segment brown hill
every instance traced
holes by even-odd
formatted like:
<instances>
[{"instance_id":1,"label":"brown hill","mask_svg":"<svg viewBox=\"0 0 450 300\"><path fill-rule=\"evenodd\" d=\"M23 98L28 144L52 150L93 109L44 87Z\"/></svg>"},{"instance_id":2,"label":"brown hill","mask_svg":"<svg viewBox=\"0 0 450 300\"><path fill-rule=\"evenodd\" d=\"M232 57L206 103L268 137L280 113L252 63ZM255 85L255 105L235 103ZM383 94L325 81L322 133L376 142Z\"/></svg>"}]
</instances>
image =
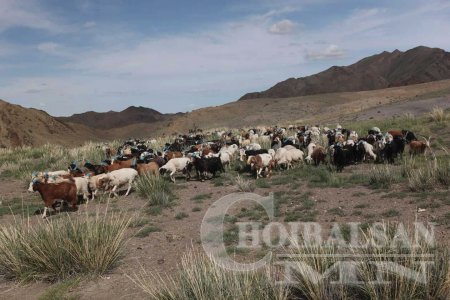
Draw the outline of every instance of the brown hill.
<instances>
[{"instance_id":1,"label":"brown hill","mask_svg":"<svg viewBox=\"0 0 450 300\"><path fill-rule=\"evenodd\" d=\"M162 121L166 116L155 110L148 108L131 106L124 110L119 112L112 111L101 113L91 111L79 114L75 114L69 117L56 117L57 120L64 122L83 124L84 125L96 129L107 129L125 127L133 124L146 123L153 123L158 121Z\"/></svg>"},{"instance_id":2,"label":"brown hill","mask_svg":"<svg viewBox=\"0 0 450 300\"><path fill-rule=\"evenodd\" d=\"M0 147L12 147L28 145L41 145L49 142L64 145L78 145L87 140L99 140L100 135L88 128L77 124L66 124L57 120L45 112L40 110L29 108L25 108L19 105L13 105L0 99Z\"/></svg>"},{"instance_id":3,"label":"brown hill","mask_svg":"<svg viewBox=\"0 0 450 300\"><path fill-rule=\"evenodd\" d=\"M338 92L364 91L436 81L450 78L450 53L438 48L431 48L420 46L404 52L397 50L390 52L386 51L363 59L352 65L343 67L334 66L324 71L314 75L298 78L290 78L277 84L265 91L249 93L241 97L240 100L260 98L282 98Z\"/></svg>"}]
</instances>

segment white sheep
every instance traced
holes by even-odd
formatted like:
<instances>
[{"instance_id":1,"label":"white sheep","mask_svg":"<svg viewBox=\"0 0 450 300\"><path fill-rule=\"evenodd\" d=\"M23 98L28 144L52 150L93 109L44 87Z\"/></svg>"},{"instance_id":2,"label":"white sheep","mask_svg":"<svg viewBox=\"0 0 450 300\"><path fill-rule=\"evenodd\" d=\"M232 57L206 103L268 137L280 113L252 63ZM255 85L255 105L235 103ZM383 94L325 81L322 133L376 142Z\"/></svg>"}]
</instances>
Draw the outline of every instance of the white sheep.
<instances>
[{"instance_id":1,"label":"white sheep","mask_svg":"<svg viewBox=\"0 0 450 300\"><path fill-rule=\"evenodd\" d=\"M291 165L292 161L292 157L290 151L284 148L280 148L276 150L275 154L274 159L278 166L279 165L286 165L287 169L288 169L293 166Z\"/></svg>"},{"instance_id":2,"label":"white sheep","mask_svg":"<svg viewBox=\"0 0 450 300\"><path fill-rule=\"evenodd\" d=\"M162 175L166 171L170 172L169 176L172 181L175 182L175 179L173 175L177 172L181 172L185 170L187 166L191 161L191 159L187 157L183 157L181 158L173 158L169 161L163 166L159 169L159 170Z\"/></svg>"},{"instance_id":3,"label":"white sheep","mask_svg":"<svg viewBox=\"0 0 450 300\"><path fill-rule=\"evenodd\" d=\"M104 180L106 181L106 189L112 188L110 191L110 197L112 193L113 194L118 197L118 194L116 192L117 188L128 184L127 192L126 192L125 196L128 196L135 178L138 176L138 172L134 169L130 168L123 168L121 169L112 171L112 172L105 174Z\"/></svg>"}]
</instances>

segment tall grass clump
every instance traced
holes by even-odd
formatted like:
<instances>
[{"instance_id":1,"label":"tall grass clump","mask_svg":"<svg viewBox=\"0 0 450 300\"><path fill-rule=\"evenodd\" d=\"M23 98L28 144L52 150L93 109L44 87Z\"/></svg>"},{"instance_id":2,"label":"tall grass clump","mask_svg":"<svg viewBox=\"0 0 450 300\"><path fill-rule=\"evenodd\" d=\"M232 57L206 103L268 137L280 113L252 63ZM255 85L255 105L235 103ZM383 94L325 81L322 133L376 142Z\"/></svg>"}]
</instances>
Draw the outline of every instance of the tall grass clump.
<instances>
[{"instance_id":1,"label":"tall grass clump","mask_svg":"<svg viewBox=\"0 0 450 300\"><path fill-rule=\"evenodd\" d=\"M429 114L431 121L438 123L442 123L446 120L446 116L445 112L442 108L438 107L434 107Z\"/></svg>"},{"instance_id":2,"label":"tall grass clump","mask_svg":"<svg viewBox=\"0 0 450 300\"><path fill-rule=\"evenodd\" d=\"M434 299L447 299L450 295L449 253L448 249L428 243L422 239L410 242L412 247L408 247L399 242L395 229L387 224L379 224L376 229L370 227L366 233L361 231L359 243L365 247L342 246L323 244L295 243L288 250L291 266L291 279L290 288L293 299L329 300L334 299ZM343 261L355 267L354 271L351 275L345 272L345 267L341 265ZM343 279L354 280L340 284L334 284ZM412 232L409 237L415 237ZM414 280L420 278L424 281Z\"/></svg>"},{"instance_id":3,"label":"tall grass clump","mask_svg":"<svg viewBox=\"0 0 450 300\"><path fill-rule=\"evenodd\" d=\"M144 270L137 274L129 276L132 281L148 295L150 299L183 300L208 300L212 299L223 300L233 299L240 300L258 300L262 299L275 300L283 300L288 299L287 290L283 285L278 285L270 270L256 271L234 272L221 267L214 259L198 253L192 250L183 256L178 274L168 278L164 278Z\"/></svg>"},{"instance_id":4,"label":"tall grass clump","mask_svg":"<svg viewBox=\"0 0 450 300\"><path fill-rule=\"evenodd\" d=\"M93 217L88 216L75 218L69 216L55 220L43 221L37 224L31 224L26 220L18 221L14 224L0 228L0 274L10 279L23 281L38 280L56 281L74 276L85 275L96 276L101 275L115 267L121 257L125 240L125 231L129 225L130 219L122 215L109 214L103 215L97 214Z\"/></svg>"},{"instance_id":5,"label":"tall grass clump","mask_svg":"<svg viewBox=\"0 0 450 300\"><path fill-rule=\"evenodd\" d=\"M255 190L255 186L254 182L246 179L242 177L238 174L233 180L234 184L235 184L239 191L244 192L252 192Z\"/></svg>"},{"instance_id":6,"label":"tall grass clump","mask_svg":"<svg viewBox=\"0 0 450 300\"><path fill-rule=\"evenodd\" d=\"M399 182L400 180L400 174L394 170L391 166L387 165L382 165L378 166L373 166L370 171L369 176L369 184L374 187L379 188L387 188L391 186L391 185Z\"/></svg>"},{"instance_id":7,"label":"tall grass clump","mask_svg":"<svg viewBox=\"0 0 450 300\"><path fill-rule=\"evenodd\" d=\"M148 174L141 175L136 182L136 189L139 196L148 200L148 204L156 206L167 206L173 201L175 197L173 192L174 188L174 184L166 180L162 177L153 175L146 173Z\"/></svg>"},{"instance_id":8,"label":"tall grass clump","mask_svg":"<svg viewBox=\"0 0 450 300\"><path fill-rule=\"evenodd\" d=\"M446 188L450 188L450 162L444 156L439 158L435 158L432 160L427 161L421 164L416 163L413 159L410 165L405 164L403 172L408 181L408 186L410 190L415 192L420 191L430 191L434 190L439 187Z\"/></svg>"}]
</instances>

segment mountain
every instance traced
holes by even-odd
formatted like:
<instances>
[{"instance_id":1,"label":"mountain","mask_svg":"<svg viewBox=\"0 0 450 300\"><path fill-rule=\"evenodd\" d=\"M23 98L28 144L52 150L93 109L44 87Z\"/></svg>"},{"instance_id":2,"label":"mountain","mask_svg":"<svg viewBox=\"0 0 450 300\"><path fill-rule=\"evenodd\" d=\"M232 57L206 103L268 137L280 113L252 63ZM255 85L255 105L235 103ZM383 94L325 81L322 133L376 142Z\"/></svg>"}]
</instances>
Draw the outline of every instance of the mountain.
<instances>
[{"instance_id":1,"label":"mountain","mask_svg":"<svg viewBox=\"0 0 450 300\"><path fill-rule=\"evenodd\" d=\"M91 128L98 129L106 129L118 128L141 123L152 123L162 121L166 116L155 110L149 108L131 106L120 112L110 111L103 113L90 111L79 114L75 114L69 117L56 117L57 120L67 123L73 123L82 124Z\"/></svg>"},{"instance_id":2,"label":"mountain","mask_svg":"<svg viewBox=\"0 0 450 300\"><path fill-rule=\"evenodd\" d=\"M78 145L87 140L99 140L99 135L90 129L80 125L72 125L66 124L56 119L45 112L37 109L27 108L0 100L0 148L9 147L40 145L47 143L54 143L64 145Z\"/></svg>"},{"instance_id":3,"label":"mountain","mask_svg":"<svg viewBox=\"0 0 450 300\"><path fill-rule=\"evenodd\" d=\"M363 91L410 85L441 80L450 78L450 53L438 48L431 48L420 46L404 52L397 50L390 52L385 51L379 54L365 58L351 65L342 67L334 66L322 72L310 76L298 78L290 78L277 84L265 91L259 92L247 93L238 100L243 100L261 98L284 98L338 92L346 92Z\"/></svg>"}]
</instances>

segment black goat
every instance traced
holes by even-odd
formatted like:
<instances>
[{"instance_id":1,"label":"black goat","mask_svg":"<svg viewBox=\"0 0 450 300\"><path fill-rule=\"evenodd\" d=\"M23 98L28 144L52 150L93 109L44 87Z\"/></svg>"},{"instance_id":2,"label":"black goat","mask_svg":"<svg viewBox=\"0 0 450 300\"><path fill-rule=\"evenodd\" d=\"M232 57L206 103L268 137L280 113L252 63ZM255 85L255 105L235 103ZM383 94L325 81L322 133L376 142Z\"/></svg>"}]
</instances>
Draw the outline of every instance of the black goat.
<instances>
[{"instance_id":1,"label":"black goat","mask_svg":"<svg viewBox=\"0 0 450 300\"><path fill-rule=\"evenodd\" d=\"M336 167L337 172L342 172L342 171L344 167L345 166L349 165L355 162L355 147L351 146L353 147L344 148L340 143L336 143L334 146L333 162Z\"/></svg>"},{"instance_id":2,"label":"black goat","mask_svg":"<svg viewBox=\"0 0 450 300\"><path fill-rule=\"evenodd\" d=\"M203 181L207 178L206 174L211 173L215 178L216 173L220 171L221 172L225 172L221 161L219 157L214 157L208 158L193 156L192 163L189 164L187 168L187 172L191 173L192 167L192 166L196 168L197 178L202 181Z\"/></svg>"},{"instance_id":3,"label":"black goat","mask_svg":"<svg viewBox=\"0 0 450 300\"><path fill-rule=\"evenodd\" d=\"M404 138L398 137L394 137L394 139L388 143L387 142L383 151L383 157L390 163L394 163L395 158L397 158L399 154L402 159L406 141Z\"/></svg>"}]
</instances>

